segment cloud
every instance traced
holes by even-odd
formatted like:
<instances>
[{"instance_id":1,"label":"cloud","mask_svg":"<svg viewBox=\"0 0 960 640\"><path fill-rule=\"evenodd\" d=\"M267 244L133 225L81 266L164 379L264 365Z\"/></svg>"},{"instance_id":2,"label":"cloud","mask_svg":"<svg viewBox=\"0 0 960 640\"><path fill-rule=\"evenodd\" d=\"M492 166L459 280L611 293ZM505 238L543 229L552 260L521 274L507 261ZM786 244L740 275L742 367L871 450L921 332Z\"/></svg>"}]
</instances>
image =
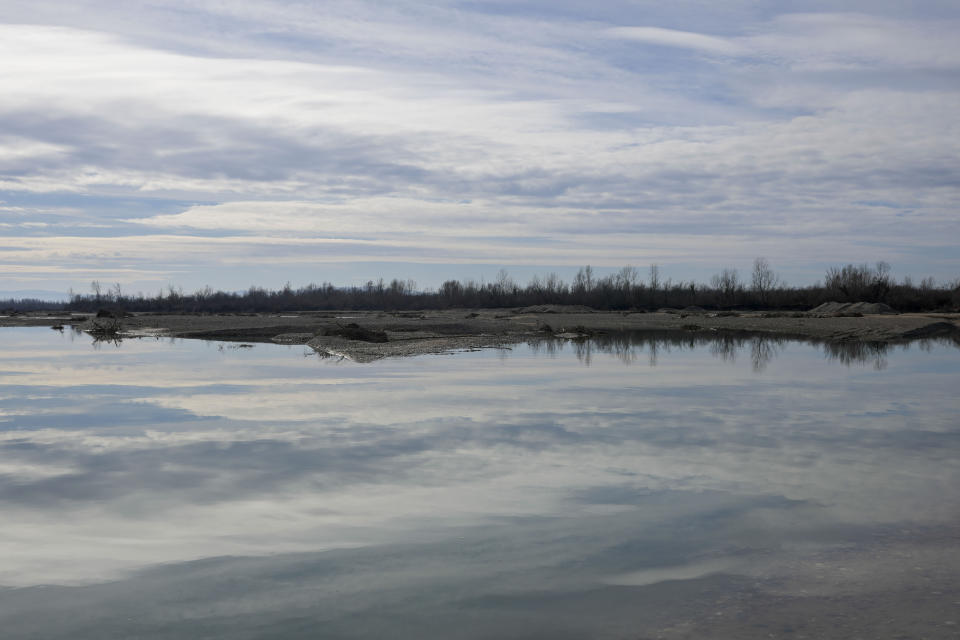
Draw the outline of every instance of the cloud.
<instances>
[{"instance_id":1,"label":"cloud","mask_svg":"<svg viewBox=\"0 0 960 640\"><path fill-rule=\"evenodd\" d=\"M319 261L566 266L587 262L662 263L676 278L704 277L697 264L751 260L752 246L780 256L785 276L799 264L884 259L947 280L958 265L927 248L956 232L957 138L953 115L960 105L951 27L958 17L884 12L779 14L739 5L731 16L686 8L622 8L622 21L597 22L569 7L561 15L530 7L512 12L497 6L330 4L321 16L314 8L262 1L234 4L168 2L107 11L95 1L66 12L54 2L13 4L10 23L0 26L0 52L9 63L0 68L0 199L60 198L59 204L0 213L7 235L43 238L64 250L56 265L34 262L52 254L38 249L1 256L34 286L50 266L88 278L77 256L93 237L111 246L110 267L135 286L154 287L174 279L188 286L246 286L230 282L241 244L253 260L276 258L278 281L302 281L310 262L278 253L298 235L304 244L337 245ZM128 216L103 203L152 199L170 204L147 207L134 203ZM181 243L187 259L174 264L166 243ZM129 252L108 238L128 236ZM151 279L132 276L136 270L158 272ZM703 236L713 236L713 248L704 252ZM862 203L891 202L887 210ZM264 239L250 252L254 234ZM19 267L38 265L32 276Z\"/></svg>"},{"instance_id":2,"label":"cloud","mask_svg":"<svg viewBox=\"0 0 960 640\"><path fill-rule=\"evenodd\" d=\"M633 26L629 27L616 27L609 29L608 33L612 36L649 44L688 49L714 54L729 56L739 56L748 52L747 48L739 44L735 40L693 32L655 27Z\"/></svg>"},{"instance_id":3,"label":"cloud","mask_svg":"<svg viewBox=\"0 0 960 640\"><path fill-rule=\"evenodd\" d=\"M893 18L872 15L865 13L793 13L776 17L767 32L750 35L743 41L753 50L777 57L793 69L800 71L831 71L881 69L933 69L960 70L960 57L952 36L960 24L955 16L951 19L937 19L909 16Z\"/></svg>"}]
</instances>

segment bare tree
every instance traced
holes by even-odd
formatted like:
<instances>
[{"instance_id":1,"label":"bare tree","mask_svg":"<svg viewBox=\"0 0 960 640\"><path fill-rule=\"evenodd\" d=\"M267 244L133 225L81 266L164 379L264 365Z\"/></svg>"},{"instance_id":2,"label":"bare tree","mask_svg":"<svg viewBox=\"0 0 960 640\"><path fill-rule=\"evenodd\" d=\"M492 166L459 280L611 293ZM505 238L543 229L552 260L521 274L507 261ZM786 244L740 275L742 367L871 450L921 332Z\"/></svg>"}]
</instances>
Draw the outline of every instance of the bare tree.
<instances>
[{"instance_id":1,"label":"bare tree","mask_svg":"<svg viewBox=\"0 0 960 640\"><path fill-rule=\"evenodd\" d=\"M573 288L581 293L591 291L594 286L593 268L589 265L585 265L587 266L580 268L575 276L574 281Z\"/></svg>"},{"instance_id":2,"label":"bare tree","mask_svg":"<svg viewBox=\"0 0 960 640\"><path fill-rule=\"evenodd\" d=\"M660 276L658 264L654 263L649 266L649 286L651 290L655 292L659 289L660 285Z\"/></svg>"},{"instance_id":3,"label":"bare tree","mask_svg":"<svg viewBox=\"0 0 960 640\"><path fill-rule=\"evenodd\" d=\"M779 276L775 274L768 260L763 257L756 257L753 264L751 288L761 305L766 305L769 301L769 295L772 290L779 286L780 282Z\"/></svg>"},{"instance_id":4,"label":"bare tree","mask_svg":"<svg viewBox=\"0 0 960 640\"><path fill-rule=\"evenodd\" d=\"M515 284L514 282L506 270L501 268L498 272L495 288L502 295L513 294L515 289Z\"/></svg>"},{"instance_id":5,"label":"bare tree","mask_svg":"<svg viewBox=\"0 0 960 640\"><path fill-rule=\"evenodd\" d=\"M873 269L865 263L859 265L847 264L841 268L835 267L828 268L824 282L825 288L847 301L882 301L891 288L890 265L880 260Z\"/></svg>"},{"instance_id":6,"label":"bare tree","mask_svg":"<svg viewBox=\"0 0 960 640\"><path fill-rule=\"evenodd\" d=\"M633 266L627 265L620 270L616 277L617 280L622 288L631 288L635 286L640 277L637 269Z\"/></svg>"},{"instance_id":7,"label":"bare tree","mask_svg":"<svg viewBox=\"0 0 960 640\"><path fill-rule=\"evenodd\" d=\"M712 276L711 283L715 290L716 289L719 295L721 304L730 305L735 303L737 295L743 287L739 279L739 275L736 269L730 268L724 268L721 273Z\"/></svg>"}]
</instances>

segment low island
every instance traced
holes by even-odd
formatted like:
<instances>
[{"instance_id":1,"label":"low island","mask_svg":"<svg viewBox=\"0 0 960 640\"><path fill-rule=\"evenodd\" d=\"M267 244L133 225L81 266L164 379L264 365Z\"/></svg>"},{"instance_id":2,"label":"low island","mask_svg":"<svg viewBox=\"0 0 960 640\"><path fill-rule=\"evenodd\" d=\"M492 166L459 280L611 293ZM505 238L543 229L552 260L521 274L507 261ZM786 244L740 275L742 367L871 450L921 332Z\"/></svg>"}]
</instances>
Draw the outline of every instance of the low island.
<instances>
[{"instance_id":1,"label":"low island","mask_svg":"<svg viewBox=\"0 0 960 640\"><path fill-rule=\"evenodd\" d=\"M621 332L667 332L690 335L751 333L787 339L791 338L823 342L904 343L919 339L946 339L960 345L960 313L897 313L881 305L827 304L805 312L761 311L708 311L700 308L662 309L652 312L628 311L599 311L580 306L545 305L505 309L456 309L409 311L319 311L274 313L128 313L118 310L102 310L97 313L18 312L0 317L0 327L45 326L88 333L96 340L116 340L137 337L165 337L251 343L303 344L321 353L363 362L385 358L505 346L536 340L583 340L599 335Z\"/></svg>"}]
</instances>

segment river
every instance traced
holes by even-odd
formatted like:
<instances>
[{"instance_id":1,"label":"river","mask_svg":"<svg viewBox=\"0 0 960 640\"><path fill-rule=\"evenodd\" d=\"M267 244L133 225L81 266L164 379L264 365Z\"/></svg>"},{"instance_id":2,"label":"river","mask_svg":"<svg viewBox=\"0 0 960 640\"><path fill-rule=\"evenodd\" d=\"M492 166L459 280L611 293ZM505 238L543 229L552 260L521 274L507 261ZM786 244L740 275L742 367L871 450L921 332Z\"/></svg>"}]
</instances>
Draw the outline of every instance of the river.
<instances>
[{"instance_id":1,"label":"river","mask_svg":"<svg viewBox=\"0 0 960 640\"><path fill-rule=\"evenodd\" d=\"M905 345L826 345L754 337L712 339L650 334L613 336L588 342L554 342L361 364L319 356L304 347L148 339L96 344L83 333L0 329L0 613L4 638L582 638L956 637L960 626L960 349L935 341Z\"/></svg>"}]
</instances>

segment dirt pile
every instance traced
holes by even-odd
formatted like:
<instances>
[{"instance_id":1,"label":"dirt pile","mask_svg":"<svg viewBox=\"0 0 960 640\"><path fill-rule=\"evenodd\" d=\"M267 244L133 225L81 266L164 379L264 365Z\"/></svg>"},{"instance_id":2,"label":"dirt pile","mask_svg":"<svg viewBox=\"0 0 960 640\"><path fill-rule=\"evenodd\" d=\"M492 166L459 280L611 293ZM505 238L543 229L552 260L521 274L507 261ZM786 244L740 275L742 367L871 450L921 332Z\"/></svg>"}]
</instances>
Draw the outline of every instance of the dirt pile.
<instances>
[{"instance_id":1,"label":"dirt pile","mask_svg":"<svg viewBox=\"0 0 960 640\"><path fill-rule=\"evenodd\" d=\"M131 317L133 315L122 310L116 309L100 308L95 315L96 318L106 318L121 319Z\"/></svg>"},{"instance_id":2,"label":"dirt pile","mask_svg":"<svg viewBox=\"0 0 960 640\"><path fill-rule=\"evenodd\" d=\"M854 314L859 313L865 315L893 315L899 313L888 305L881 303L874 303L860 302L850 303L829 302L819 305L808 312L813 315Z\"/></svg>"},{"instance_id":3,"label":"dirt pile","mask_svg":"<svg viewBox=\"0 0 960 640\"><path fill-rule=\"evenodd\" d=\"M388 342L388 337L385 331L379 330L373 330L359 326L357 323L349 323L345 325L338 325L334 327L328 327L323 331L322 335L327 336L335 336L351 340L374 343L384 343Z\"/></svg>"},{"instance_id":4,"label":"dirt pile","mask_svg":"<svg viewBox=\"0 0 960 640\"><path fill-rule=\"evenodd\" d=\"M544 305L535 305L521 308L516 311L520 314L546 314L569 313L595 313L595 309L582 305L552 305L546 304Z\"/></svg>"}]
</instances>

